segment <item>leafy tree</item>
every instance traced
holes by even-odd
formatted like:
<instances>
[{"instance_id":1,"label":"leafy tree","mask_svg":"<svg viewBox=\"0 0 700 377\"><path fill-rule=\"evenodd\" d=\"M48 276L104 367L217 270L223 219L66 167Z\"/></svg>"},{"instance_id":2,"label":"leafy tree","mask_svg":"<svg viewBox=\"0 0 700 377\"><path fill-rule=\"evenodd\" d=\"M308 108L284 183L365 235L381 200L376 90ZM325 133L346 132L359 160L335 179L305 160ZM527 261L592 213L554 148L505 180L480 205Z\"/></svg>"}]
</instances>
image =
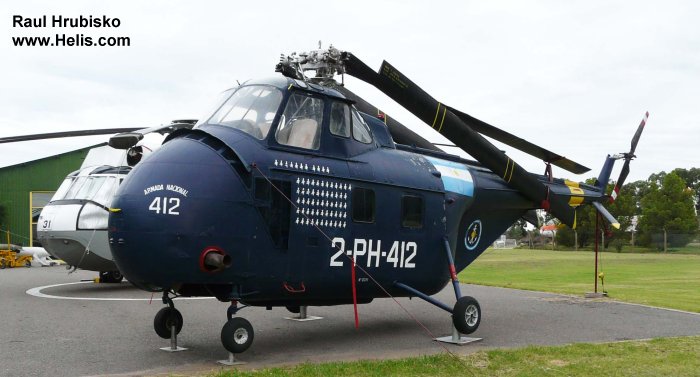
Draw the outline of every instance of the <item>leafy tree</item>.
<instances>
[{"instance_id":1,"label":"leafy tree","mask_svg":"<svg viewBox=\"0 0 700 377\"><path fill-rule=\"evenodd\" d=\"M673 236L668 239L670 247L681 247L686 245L698 231L698 221L694 209L695 192L686 186L686 182L675 171L664 175L660 186L656 179L650 179L649 191L642 199L642 215L639 222L640 236L640 244L647 245L654 244L658 247L662 247L663 239L653 235L663 234L664 230Z\"/></svg>"},{"instance_id":2,"label":"leafy tree","mask_svg":"<svg viewBox=\"0 0 700 377\"><path fill-rule=\"evenodd\" d=\"M688 169L678 168L671 171L682 178L686 184L686 186L694 190L695 196L695 203L697 211L700 212L700 168L692 168Z\"/></svg>"},{"instance_id":3,"label":"leafy tree","mask_svg":"<svg viewBox=\"0 0 700 377\"><path fill-rule=\"evenodd\" d=\"M515 239L518 240L526 236L527 234L526 230L526 226L527 222L521 218L514 223L507 231L506 234L507 238Z\"/></svg>"}]
</instances>

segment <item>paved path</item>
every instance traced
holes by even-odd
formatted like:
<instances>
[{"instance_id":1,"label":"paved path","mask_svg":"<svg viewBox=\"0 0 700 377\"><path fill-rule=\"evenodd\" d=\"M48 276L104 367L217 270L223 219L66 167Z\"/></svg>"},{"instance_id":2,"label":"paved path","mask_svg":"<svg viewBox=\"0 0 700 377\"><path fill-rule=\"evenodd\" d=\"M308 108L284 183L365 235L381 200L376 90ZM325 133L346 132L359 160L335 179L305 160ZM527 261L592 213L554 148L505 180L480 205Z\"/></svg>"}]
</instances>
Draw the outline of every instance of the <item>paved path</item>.
<instances>
[{"instance_id":1,"label":"paved path","mask_svg":"<svg viewBox=\"0 0 700 377\"><path fill-rule=\"evenodd\" d=\"M212 299L178 301L176 305L186 320L178 341L189 351L171 354L158 349L170 344L156 336L152 328L153 317L162 305L157 295L149 304L150 294L133 288L127 283L117 285L75 284L43 289L42 294L67 297L143 299L130 301L69 300L32 296L25 293L29 289L47 285L77 282L94 277L96 273L82 272L68 275L63 267L0 270L0 376L78 376L111 374L135 375L214 370L219 368L214 362L227 356L219 340L227 305ZM481 303L483 314L481 326L473 336L482 337L483 341L462 347L448 346L456 353L468 353L485 348L522 346L530 344L550 345L577 342L600 342L686 335L700 335L700 315L690 314L606 301L593 301L552 294L490 287L463 285L463 292L477 298ZM380 299L370 304L360 306L360 330L354 330L352 306L309 308L309 315L324 316L323 320L300 323L284 320L289 314L283 309L248 308L239 313L254 325L255 341L251 348L238 358L247 362L246 368L291 364L307 361L314 362L409 356L442 352L442 348L435 342L391 300ZM399 299L401 303L436 335L449 335L451 323L448 314L420 300ZM451 304L455 299L447 288L437 296Z\"/></svg>"}]
</instances>

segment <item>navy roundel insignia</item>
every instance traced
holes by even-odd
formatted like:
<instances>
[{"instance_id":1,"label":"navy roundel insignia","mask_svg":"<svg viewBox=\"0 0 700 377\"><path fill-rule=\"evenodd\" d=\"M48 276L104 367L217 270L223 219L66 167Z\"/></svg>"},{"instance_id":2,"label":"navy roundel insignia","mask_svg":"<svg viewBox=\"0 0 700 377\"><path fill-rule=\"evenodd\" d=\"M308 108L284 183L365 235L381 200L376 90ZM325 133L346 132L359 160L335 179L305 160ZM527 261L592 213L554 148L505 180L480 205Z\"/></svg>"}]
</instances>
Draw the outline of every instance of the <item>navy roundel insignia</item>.
<instances>
[{"instance_id":1,"label":"navy roundel insignia","mask_svg":"<svg viewBox=\"0 0 700 377\"><path fill-rule=\"evenodd\" d=\"M482 224L480 220L474 220L469 226L466 231L465 236L465 245L468 250L474 250L477 246L480 240L482 229Z\"/></svg>"}]
</instances>

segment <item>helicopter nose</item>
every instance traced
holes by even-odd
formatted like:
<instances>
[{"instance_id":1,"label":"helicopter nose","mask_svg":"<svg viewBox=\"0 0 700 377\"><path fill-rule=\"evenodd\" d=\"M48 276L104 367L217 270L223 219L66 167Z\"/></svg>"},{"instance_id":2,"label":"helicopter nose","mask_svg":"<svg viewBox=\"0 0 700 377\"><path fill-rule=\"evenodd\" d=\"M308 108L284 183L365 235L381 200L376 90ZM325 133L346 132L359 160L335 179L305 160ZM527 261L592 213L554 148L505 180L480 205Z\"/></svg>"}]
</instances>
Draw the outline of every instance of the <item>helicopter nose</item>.
<instances>
[{"instance_id":1,"label":"helicopter nose","mask_svg":"<svg viewBox=\"0 0 700 377\"><path fill-rule=\"evenodd\" d=\"M217 282L224 275L231 282L231 273L241 268L244 240L254 233L252 225L237 219L248 218L250 207L245 178L234 166L235 154L223 144L194 138L181 137L168 142L131 171L115 196L109 222L109 242L116 264L125 277L137 286L152 290L169 289L193 280ZM203 137L215 140L212 136Z\"/></svg>"}]
</instances>

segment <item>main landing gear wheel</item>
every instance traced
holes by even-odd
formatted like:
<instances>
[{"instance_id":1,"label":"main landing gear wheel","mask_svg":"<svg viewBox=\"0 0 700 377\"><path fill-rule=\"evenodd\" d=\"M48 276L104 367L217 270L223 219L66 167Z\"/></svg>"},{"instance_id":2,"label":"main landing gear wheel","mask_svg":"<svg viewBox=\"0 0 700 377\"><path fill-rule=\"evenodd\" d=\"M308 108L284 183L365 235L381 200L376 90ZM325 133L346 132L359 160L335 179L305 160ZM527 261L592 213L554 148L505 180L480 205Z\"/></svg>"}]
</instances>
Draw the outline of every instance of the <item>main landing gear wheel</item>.
<instances>
[{"instance_id":1,"label":"main landing gear wheel","mask_svg":"<svg viewBox=\"0 0 700 377\"><path fill-rule=\"evenodd\" d=\"M299 314L301 310L300 306L296 305L289 305L285 307L289 312L295 314Z\"/></svg>"},{"instance_id":2,"label":"main landing gear wheel","mask_svg":"<svg viewBox=\"0 0 700 377\"><path fill-rule=\"evenodd\" d=\"M228 320L221 330L221 340L224 347L229 352L234 354L243 352L247 350L253 342L254 336L253 328L249 321L240 317L235 317Z\"/></svg>"},{"instance_id":3,"label":"main landing gear wheel","mask_svg":"<svg viewBox=\"0 0 700 377\"><path fill-rule=\"evenodd\" d=\"M466 334L470 334L476 331L480 323L481 317L481 310L477 300L469 296L464 296L457 301L453 309L452 317L455 328L461 333Z\"/></svg>"},{"instance_id":4,"label":"main landing gear wheel","mask_svg":"<svg viewBox=\"0 0 700 377\"><path fill-rule=\"evenodd\" d=\"M164 339L171 339L171 327L175 326L176 334L179 334L183 325L183 318L180 312L176 309L168 306L161 309L156 315L154 319L154 329L158 336Z\"/></svg>"}]
</instances>

